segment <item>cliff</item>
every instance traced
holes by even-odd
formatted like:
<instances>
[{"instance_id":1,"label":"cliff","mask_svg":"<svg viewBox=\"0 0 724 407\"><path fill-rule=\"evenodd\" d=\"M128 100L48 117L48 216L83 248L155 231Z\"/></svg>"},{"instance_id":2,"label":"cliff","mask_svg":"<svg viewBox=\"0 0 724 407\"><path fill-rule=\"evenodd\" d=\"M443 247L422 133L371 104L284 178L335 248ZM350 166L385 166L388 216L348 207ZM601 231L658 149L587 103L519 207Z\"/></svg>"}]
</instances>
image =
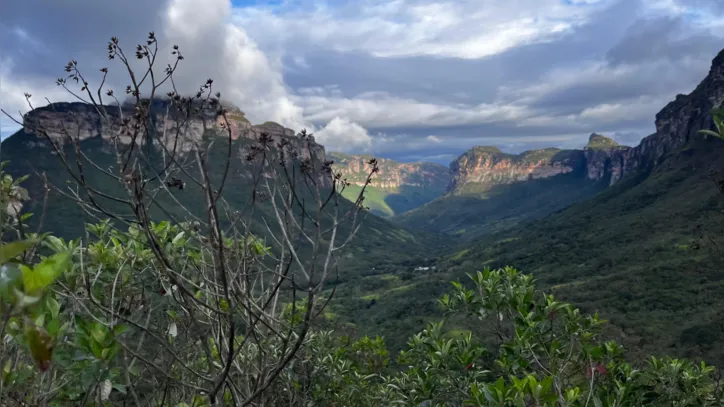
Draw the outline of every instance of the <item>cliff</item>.
<instances>
[{"instance_id":1,"label":"cliff","mask_svg":"<svg viewBox=\"0 0 724 407\"><path fill-rule=\"evenodd\" d=\"M364 203L374 213L381 216L391 216L406 212L421 206L442 195L451 181L451 175L449 169L440 165L421 162L403 163L388 159L377 158L379 172L372 176L371 182L366 191ZM329 157L334 161L333 167L334 173L340 173L351 185L342 192L343 196L352 201L356 201L370 171L368 163L371 156L367 155L349 155L338 153L330 153Z\"/></svg>"},{"instance_id":2,"label":"cliff","mask_svg":"<svg viewBox=\"0 0 724 407\"><path fill-rule=\"evenodd\" d=\"M217 138L227 139L228 133L224 128L227 122L233 140L242 142L234 144L239 148L235 155L241 159L249 152L250 144L242 141L257 141L262 133L270 134L273 147L285 139L304 158L313 157L316 167L320 168L326 157L324 147L314 141L313 135L308 145L295 135L295 131L284 127L274 122L252 125L241 110L234 106L224 105L227 110L226 119L217 113L216 109L206 109L188 119L183 118L181 114L174 112L167 101L161 99L152 101L151 130L146 134L153 134L155 146L164 146L170 151L174 149L183 153L190 151L197 142ZM122 144L131 144L132 138L125 130L135 124L127 119L133 116L133 106L102 106L98 109L92 105L78 102L68 103L63 102L37 108L25 114L23 118L24 126L22 133L11 137L21 137L20 143L29 148L51 148L42 133L46 134L56 142L65 143L71 142L68 137L82 142L93 141L100 141L100 145L107 150L111 148L115 139ZM325 177L318 180L327 186L331 186L331 178ZM140 144L143 140L139 137L136 142Z\"/></svg>"},{"instance_id":3,"label":"cliff","mask_svg":"<svg viewBox=\"0 0 724 407\"><path fill-rule=\"evenodd\" d=\"M679 94L656 115L655 120L656 132L644 138L638 146L630 148L621 146L601 145L586 148L586 156L589 162L589 178L601 178L610 174L611 178L610 184L614 184L627 175L650 169L660 163L664 156L680 148L693 139L704 137L697 133L700 129L714 129L711 111L720 108L724 102L724 50L713 59L709 73L695 89L687 95Z\"/></svg>"},{"instance_id":4,"label":"cliff","mask_svg":"<svg viewBox=\"0 0 724 407\"><path fill-rule=\"evenodd\" d=\"M585 175L590 180L596 181L603 180L612 186L626 176L653 168L668 154L683 146L693 139L703 137L696 132L702 129L714 129L711 110L722 107L724 100L724 49L713 61L709 73L693 92L687 95L678 95L657 114L655 120L656 133L645 137L637 147L621 146L611 139L596 133L592 134L583 150L566 150L549 149L529 151L518 155L506 154L494 147L476 147L462 155L450 165L454 175L448 191L453 194L484 191L495 185L548 177L573 172L582 163L585 167Z\"/></svg>"},{"instance_id":5,"label":"cliff","mask_svg":"<svg viewBox=\"0 0 724 407\"><path fill-rule=\"evenodd\" d=\"M383 158L377 158L379 172L374 174L370 186L387 191L396 191L405 186L445 190L451 179L451 175L449 169L437 164L421 162L403 163ZM338 153L330 153L328 157L334 160L333 168L336 172L341 173L352 185L363 186L371 167L367 163L372 156L366 155L349 155Z\"/></svg>"},{"instance_id":6,"label":"cliff","mask_svg":"<svg viewBox=\"0 0 724 407\"><path fill-rule=\"evenodd\" d=\"M623 176L624 170L625 156L631 148L627 146L620 145L611 139L599 134L594 133L590 136L588 144L584 148L584 153L586 161L586 174L588 179L597 181L608 177L608 184L612 185L619 181Z\"/></svg>"},{"instance_id":7,"label":"cliff","mask_svg":"<svg viewBox=\"0 0 724 407\"><path fill-rule=\"evenodd\" d=\"M450 167L453 177L447 191L453 195L475 194L484 192L496 185L546 178L581 170L584 160L583 152L579 150L564 150L553 148L527 151L517 155L505 153L495 147L489 147L477 146L463 154L451 163Z\"/></svg>"}]
</instances>

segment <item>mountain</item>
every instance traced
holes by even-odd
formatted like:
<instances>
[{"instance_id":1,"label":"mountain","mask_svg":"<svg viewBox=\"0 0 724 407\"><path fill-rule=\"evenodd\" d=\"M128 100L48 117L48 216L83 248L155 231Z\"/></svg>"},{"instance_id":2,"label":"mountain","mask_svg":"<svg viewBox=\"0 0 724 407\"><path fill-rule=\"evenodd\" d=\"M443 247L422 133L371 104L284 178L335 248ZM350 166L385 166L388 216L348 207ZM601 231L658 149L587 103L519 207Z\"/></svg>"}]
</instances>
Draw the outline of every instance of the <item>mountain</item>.
<instances>
[{"instance_id":1,"label":"mountain","mask_svg":"<svg viewBox=\"0 0 724 407\"><path fill-rule=\"evenodd\" d=\"M669 153L695 138L697 130L711 126L710 110L720 103L723 91L720 86L724 70L724 54L719 54L713 61L709 74L689 96L680 94L657 114L655 120L656 133L645 137L637 147L622 146L603 136L595 133L590 136L588 145L582 150L566 150L548 149L529 151L518 155L506 154L494 147L476 147L462 155L451 164L453 180L446 195L400 217L399 221L404 225L422 230L460 236L469 241L484 235L514 226L523 221L541 218L594 195L605 187L614 185L626 177L649 171Z\"/></svg>"},{"instance_id":2,"label":"mountain","mask_svg":"<svg viewBox=\"0 0 724 407\"><path fill-rule=\"evenodd\" d=\"M404 225L421 230L452 235L470 241L489 233L511 227L524 220L537 219L564 208L575 202L592 196L607 186L609 173L589 174L586 152L581 150L564 150L553 148L527 151L520 154L507 154L495 147L477 146L466 152L451 163L452 180L444 195L426 205L394 218Z\"/></svg>"},{"instance_id":3,"label":"mountain","mask_svg":"<svg viewBox=\"0 0 724 407\"><path fill-rule=\"evenodd\" d=\"M547 178L563 174L574 172L580 168L583 161L583 155L580 151L572 150L563 150L552 148L528 151L518 155L504 153L496 147L486 146L478 146L466 152L451 163L450 168L454 176L448 190L449 195L486 197L496 186Z\"/></svg>"},{"instance_id":4,"label":"mountain","mask_svg":"<svg viewBox=\"0 0 724 407\"><path fill-rule=\"evenodd\" d=\"M403 163L383 158L377 158L379 172L372 177L371 182L365 191L364 205L369 207L372 212L381 216L391 216L405 212L420 206L438 197L444 193L451 180L451 175L449 169L441 165L423 162ZM333 169L342 174L350 184L341 194L351 201L355 201L365 183L371 167L367 162L373 157L369 155L348 155L341 153L329 153L329 158L334 160Z\"/></svg>"},{"instance_id":5,"label":"mountain","mask_svg":"<svg viewBox=\"0 0 724 407\"><path fill-rule=\"evenodd\" d=\"M724 231L724 198L711 178L711 170L724 171L724 142L696 134L700 129L714 129L710 111L724 106L724 54L723 50L713 61L709 74L691 94L678 96L655 116L656 132L645 138L635 147L618 146L609 139L594 134L585 150L586 164L583 178L598 177L606 185L598 194L540 219L526 221L505 230L491 233L438 259L434 272L417 270L413 266L398 274L376 276L377 282L355 283L355 287L367 287L367 291L340 290L340 295L353 306L350 292L357 293L356 307L375 295L377 300L372 308L349 314L361 329L382 330L394 341L402 338L415 323L438 313L431 298L442 293L450 280L464 280L466 273L488 266L511 265L534 275L542 288L581 307L583 312L597 312L612 323L606 334L623 343L633 357L642 357L649 353L701 358L720 365L724 362L724 266L721 242ZM557 175L548 179L570 176Z\"/></svg>"},{"instance_id":6,"label":"mountain","mask_svg":"<svg viewBox=\"0 0 724 407\"><path fill-rule=\"evenodd\" d=\"M5 170L15 177L31 175L24 184L32 197L25 210L36 213L30 223L64 238L84 237L84 222L98 222L94 217L107 218L105 214L83 212L70 196L77 189L75 182L50 144L33 130L40 125L54 139L60 141L75 178L83 177L90 186L105 195L127 198L124 186L104 173L117 174L116 143L122 148L130 148L132 141L127 135L118 135L118 130L127 118L132 117L131 107L101 106L110 119L101 121L101 112L91 105L80 103L56 103L30 111L24 117L24 128L1 142L0 159L11 161ZM313 137L302 139L292 130L272 122L253 126L238 108L230 108L228 118L232 136L231 151L226 137L210 130L221 128L223 119L211 111L204 111L187 123L168 113L166 101L154 100L152 121L157 131L153 143L136 143L138 148L148 148L149 166L163 166L169 151L178 151L178 160L185 162L188 173L177 175L188 185L185 189L172 194L162 191L155 197L151 215L157 219L183 220L188 217L181 204L200 216L205 216L205 195L189 176L198 176L193 160L191 139L208 148L209 177L218 184L224 172L227 155L231 154L231 165L223 196L230 206L224 211L228 214L243 210L251 195L254 168L246 160L262 133L270 135L272 147L283 142L301 152L300 159L309 158L312 166L319 169L327 160L324 147L314 141ZM366 270L394 256L402 260L414 259L444 246L440 240L425 234L413 234L403 227L391 223L372 214L367 214L360 230L345 252L343 263L347 270ZM270 203L258 205L251 226L255 233L271 238L267 224L275 225ZM95 198L100 204L110 207L122 214L130 214L128 207L98 194ZM63 134L70 134L80 139L80 156L71 144L63 142ZM165 138L162 134L172 134L176 130L184 131L186 142L175 145L172 137ZM331 188L331 178L320 173L316 182L324 188ZM48 200L43 199L46 188L41 174L46 174L49 184L58 187L48 189ZM341 198L342 211L353 205ZM263 174L272 183L282 181ZM160 149L159 145L165 145L167 150ZM278 155L278 147L273 147Z\"/></svg>"}]
</instances>

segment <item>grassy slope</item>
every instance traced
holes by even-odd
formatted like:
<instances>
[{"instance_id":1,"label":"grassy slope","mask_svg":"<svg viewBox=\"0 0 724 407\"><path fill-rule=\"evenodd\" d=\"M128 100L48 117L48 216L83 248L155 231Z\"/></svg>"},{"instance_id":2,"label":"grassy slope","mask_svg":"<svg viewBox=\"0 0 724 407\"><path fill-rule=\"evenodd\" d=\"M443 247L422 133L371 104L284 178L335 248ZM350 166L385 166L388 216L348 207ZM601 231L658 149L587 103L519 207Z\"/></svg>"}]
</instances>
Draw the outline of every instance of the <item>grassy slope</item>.
<instances>
[{"instance_id":1,"label":"grassy slope","mask_svg":"<svg viewBox=\"0 0 724 407\"><path fill-rule=\"evenodd\" d=\"M418 329L421 322L440 316L434 299L447 290L450 280L465 279L465 273L487 266L512 265L537 277L541 288L553 290L558 297L574 302L587 312L598 312L612 323L607 334L625 344L634 358L650 353L666 353L690 357L702 357L721 366L724 361L724 261L712 246L703 242L697 251L695 227L699 224L716 240L724 236L724 201L707 175L712 162L723 168L724 144L708 141L686 147L669 155L665 161L650 174L642 174L636 179L628 179L584 202L580 202L541 220L525 223L508 230L490 235L463 249L441 258L438 263L439 272L413 272L412 265L384 274L370 276L340 290L339 314L349 315L362 332L383 332L393 346L401 346L406 336Z\"/></svg>"},{"instance_id":2,"label":"grassy slope","mask_svg":"<svg viewBox=\"0 0 724 407\"><path fill-rule=\"evenodd\" d=\"M378 188L369 185L365 190L365 196L364 205L369 207L371 212L379 216L388 217L404 213L419 207L439 197L445 191L442 189L435 189L411 186L402 186L395 191L391 191ZM350 201L355 201L359 195L362 187L350 184L341 194Z\"/></svg>"},{"instance_id":3,"label":"grassy slope","mask_svg":"<svg viewBox=\"0 0 724 407\"><path fill-rule=\"evenodd\" d=\"M361 270L367 270L379 263L388 261L391 256L403 260L413 259L422 254L443 246L436 238L425 234L413 234L399 226L373 215L368 215L353 242L345 251L341 265L343 272L339 279L345 279ZM51 184L64 188L68 179L67 173L58 158L50 154L50 148L29 148L22 142L33 139L21 131L3 141L0 159L12 161L6 170L15 176L46 172ZM72 238L84 235L84 222L96 222L91 217L81 211L74 202L51 189L45 211L43 230L52 232L63 237ZM240 164L231 167L231 174L223 195L234 209L241 210L250 196L251 185L241 174L246 171ZM204 217L204 200L199 188L187 181L187 188L174 194L199 217ZM98 171L88 169L86 173L90 184L108 193L125 198L125 193L116 181L110 180ZM83 141L83 151L103 167L113 164L114 158L106 152L107 148L97 139ZM35 200L27 207L29 211L36 213L35 222L39 221L42 210L41 200L43 187L40 177L33 175L24 183ZM226 147L218 144L208 162L217 164L213 178L220 178L226 153ZM261 216L272 219L269 206L257 205L254 229L258 234L266 234L266 228L261 221ZM162 194L158 199L171 215L183 220L185 214L169 197ZM158 210L154 213L157 219L167 219L167 214ZM341 198L341 206L346 209L352 204ZM123 213L129 213L127 208L122 208ZM249 142L241 139L235 143ZM242 163L240 158L235 163Z\"/></svg>"},{"instance_id":4,"label":"grassy slope","mask_svg":"<svg viewBox=\"0 0 724 407\"><path fill-rule=\"evenodd\" d=\"M497 186L477 196L444 196L414 210L394 218L403 225L425 231L457 236L466 241L472 241L487 234L512 227L522 221L541 218L555 211L563 209L573 203L590 197L605 187L606 180L597 183L586 179L584 173L581 171L548 178Z\"/></svg>"},{"instance_id":5,"label":"grassy slope","mask_svg":"<svg viewBox=\"0 0 724 407\"><path fill-rule=\"evenodd\" d=\"M443 194L448 185L448 180L441 182L425 182L414 175L407 181L420 182L423 186L402 185L397 188L382 188L371 185L366 188L364 204L369 207L371 212L379 216L388 217L407 212L423 205L437 198ZM346 167L353 160L366 160L374 158L370 155L349 155L336 152L328 153L328 157L334 160L337 166ZM443 172L447 174L448 168L436 164L428 163L414 163L419 166L419 170L423 172L435 173ZM387 159L381 159L379 163L382 174L388 174L397 171L396 167L402 163ZM341 194L353 203L358 197L362 187L355 185L349 185ZM344 177L353 182L363 183L367 176L367 172L362 171L355 174L348 174ZM379 175L375 176L378 181L386 175Z\"/></svg>"},{"instance_id":6,"label":"grassy slope","mask_svg":"<svg viewBox=\"0 0 724 407\"><path fill-rule=\"evenodd\" d=\"M364 205L370 208L371 212L379 216L391 216L396 212L387 204L385 200L389 196L389 192L370 186L365 189L365 194ZM362 187L355 185L348 185L342 193L342 196L353 202L357 200L361 191Z\"/></svg>"}]
</instances>

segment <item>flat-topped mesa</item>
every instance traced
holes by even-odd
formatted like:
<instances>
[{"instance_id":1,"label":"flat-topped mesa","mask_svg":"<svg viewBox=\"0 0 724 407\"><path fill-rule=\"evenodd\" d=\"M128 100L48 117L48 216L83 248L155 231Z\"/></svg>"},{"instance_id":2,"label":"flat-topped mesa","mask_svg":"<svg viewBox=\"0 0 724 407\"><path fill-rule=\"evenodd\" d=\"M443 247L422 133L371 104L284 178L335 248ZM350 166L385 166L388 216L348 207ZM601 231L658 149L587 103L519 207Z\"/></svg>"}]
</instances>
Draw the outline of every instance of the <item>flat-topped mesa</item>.
<instances>
[{"instance_id":1,"label":"flat-topped mesa","mask_svg":"<svg viewBox=\"0 0 724 407\"><path fill-rule=\"evenodd\" d=\"M617 147L621 146L612 139L597 133L593 133L589 136L589 140L587 144L583 149L609 148Z\"/></svg>"},{"instance_id":2,"label":"flat-topped mesa","mask_svg":"<svg viewBox=\"0 0 724 407\"><path fill-rule=\"evenodd\" d=\"M577 150L563 150L555 148L550 148L526 151L520 154L508 154L493 146L476 146L459 157L450 164L450 169L453 174L453 179L448 189L448 193L455 194L479 193L491 188L496 185L550 177L575 171L584 163L583 151Z\"/></svg>"},{"instance_id":3,"label":"flat-topped mesa","mask_svg":"<svg viewBox=\"0 0 724 407\"><path fill-rule=\"evenodd\" d=\"M123 123L122 117L133 118L133 106L129 104L118 106L99 106L78 102L61 102L34 109L23 116L24 129L27 134L36 134L40 128L50 136L60 141L66 138L65 135L82 140L93 137L111 138L117 135L123 143L131 142L130 138L119 135ZM193 114L187 119L173 109L168 109L169 103L164 100L154 100L151 107L152 119L158 132L173 135L177 134L194 139L199 139L210 130L218 132L222 137L228 133L221 131L223 125L228 122L233 139L244 138L255 138L263 132L279 137L295 137L295 132L274 122L252 125L241 110L231 105L224 105L227 111L225 120L223 115L219 115L216 108L208 108ZM105 119L98 111L105 112Z\"/></svg>"},{"instance_id":4,"label":"flat-topped mesa","mask_svg":"<svg viewBox=\"0 0 724 407\"><path fill-rule=\"evenodd\" d=\"M193 147L195 142L207 137L228 137L230 131L233 140L245 139L258 140L262 132L272 137L271 145L276 146L282 139L286 139L302 158L314 157L315 167L321 167L325 159L324 147L316 143L313 137L309 136L309 142L305 141L295 135L295 131L273 122L267 122L253 126L241 110L234 106L221 102L226 111L226 115L219 115L216 108L208 108L195 112L188 119L175 109L169 109L169 100L154 99L151 104L151 120L156 131L154 142L164 144L168 150L174 149L181 152L189 152ZM133 118L134 105L127 103L120 106L96 106L80 102L61 102L37 108L25 114L23 118L24 143L31 147L50 147L41 133L45 133L53 140L62 143L70 142L69 136L74 140L83 141L94 138L110 141L116 139L125 144L132 143L132 137L125 130L130 128L134 123L124 123L122 118ZM243 157L248 146L240 145L241 152L239 156ZM136 142L142 143L141 137L137 137ZM332 184L325 180L324 184Z\"/></svg>"},{"instance_id":5,"label":"flat-topped mesa","mask_svg":"<svg viewBox=\"0 0 724 407\"><path fill-rule=\"evenodd\" d=\"M452 178L448 168L437 164L421 162L405 163L383 158L377 158L378 172L373 175L370 186L388 191L396 191L402 187L416 187L438 189L443 192ZM350 155L339 153L329 153L328 157L334 160L333 168L335 172L341 173L351 185L363 186L371 169L368 163L372 155Z\"/></svg>"}]
</instances>

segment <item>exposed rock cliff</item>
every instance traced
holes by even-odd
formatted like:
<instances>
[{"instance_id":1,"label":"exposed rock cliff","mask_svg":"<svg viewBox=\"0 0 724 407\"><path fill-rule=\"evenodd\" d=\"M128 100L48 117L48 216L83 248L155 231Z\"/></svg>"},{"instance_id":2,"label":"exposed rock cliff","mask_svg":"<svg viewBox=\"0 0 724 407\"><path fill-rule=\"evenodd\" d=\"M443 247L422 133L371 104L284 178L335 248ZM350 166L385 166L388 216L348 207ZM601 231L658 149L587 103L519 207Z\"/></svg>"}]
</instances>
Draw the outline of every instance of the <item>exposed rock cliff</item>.
<instances>
[{"instance_id":1,"label":"exposed rock cliff","mask_svg":"<svg viewBox=\"0 0 724 407\"><path fill-rule=\"evenodd\" d=\"M270 134L274 146L284 138L304 158L313 157L316 165L320 168L326 158L324 147L316 143L311 135L308 147L292 130L273 122L268 122L258 125L252 125L241 110L232 106L227 106L226 119L217 113L216 109L207 109L187 119L173 113L165 100L154 100L152 106L152 129L155 129L155 143L164 144L169 151L175 147L177 151L186 152L193 148L194 143L206 137L221 137L226 138L228 134L224 127L228 121L228 127L234 140L247 139L251 141L257 140L262 133ZM40 133L44 133L59 142L69 142L69 138L84 141L95 139L106 141L104 148L111 149L113 139L128 145L133 139L124 131L134 124L122 120L133 116L133 106L102 106L104 115L93 105L77 102L72 103L57 103L35 109L24 115L23 141L27 147L51 147ZM248 151L248 144L241 143L236 156L242 158ZM331 179L322 179L324 184L331 185ZM142 143L139 137L135 142Z\"/></svg>"},{"instance_id":2,"label":"exposed rock cliff","mask_svg":"<svg viewBox=\"0 0 724 407\"><path fill-rule=\"evenodd\" d=\"M626 155L630 147L620 145L611 139L599 134L593 133L590 137L587 146L583 148L586 160L587 177L592 180L600 180L605 178L609 178L609 185L612 185L619 181L623 175Z\"/></svg>"},{"instance_id":3,"label":"exposed rock cliff","mask_svg":"<svg viewBox=\"0 0 724 407\"><path fill-rule=\"evenodd\" d=\"M453 178L448 188L448 192L455 195L483 192L496 185L507 184L534 179L546 178L579 170L584 162L583 152L579 150L562 150L554 148L527 151L517 155L504 153L496 147L484 147L478 146L468 151L451 163L450 168L453 174Z\"/></svg>"},{"instance_id":4,"label":"exposed rock cliff","mask_svg":"<svg viewBox=\"0 0 724 407\"><path fill-rule=\"evenodd\" d=\"M379 171L372 176L371 182L366 191L364 203L372 212L382 216L391 216L409 211L423 205L440 196L444 193L451 180L451 174L448 168L437 164L420 162L410 163L401 163L389 159L377 158ZM343 196L353 201L357 200L364 184L371 169L368 162L372 156L366 155L349 155L338 153L331 153L327 156L334 161L333 168L335 173L340 173L351 185L342 192Z\"/></svg>"},{"instance_id":5,"label":"exposed rock cliff","mask_svg":"<svg viewBox=\"0 0 724 407\"><path fill-rule=\"evenodd\" d=\"M587 178L595 181L608 179L609 186L618 183L623 177L654 167L668 153L681 147L694 138L702 136L696 133L702 129L713 129L713 122L711 116L712 109L721 108L724 103L724 50L713 61L709 73L693 92L687 95L679 95L656 115L656 133L644 138L637 147L623 146L604 136L595 133L590 136L588 144L582 152L575 150L564 151L553 149L531 151L516 155L506 154L494 147L476 147L464 154L450 165L454 175L448 191L457 194L466 191L479 192L497 184L504 184L536 178L544 178L574 171L577 165L585 163Z\"/></svg>"},{"instance_id":6,"label":"exposed rock cliff","mask_svg":"<svg viewBox=\"0 0 724 407\"><path fill-rule=\"evenodd\" d=\"M713 109L721 108L724 101L724 50L713 61L709 73L693 92L687 95L680 94L657 114L655 120L656 132L643 139L638 146L631 148L621 146L599 145L587 149L586 156L588 160L589 178L595 179L602 178L610 173L612 184L618 182L622 177L642 170L649 169L658 164L664 155L681 147L689 141L702 136L696 133L702 129L710 129L714 128L711 113Z\"/></svg>"},{"instance_id":7,"label":"exposed rock cliff","mask_svg":"<svg viewBox=\"0 0 724 407\"><path fill-rule=\"evenodd\" d=\"M388 159L377 158L379 172L374 175L370 185L376 188L388 191L395 191L404 186L439 189L444 190L448 185L452 177L448 168L437 164L421 162L403 163ZM366 155L349 155L338 153L330 153L329 157L335 161L333 166L336 172L341 173L351 184L360 186L364 184L370 169L368 162L372 156Z\"/></svg>"}]
</instances>

